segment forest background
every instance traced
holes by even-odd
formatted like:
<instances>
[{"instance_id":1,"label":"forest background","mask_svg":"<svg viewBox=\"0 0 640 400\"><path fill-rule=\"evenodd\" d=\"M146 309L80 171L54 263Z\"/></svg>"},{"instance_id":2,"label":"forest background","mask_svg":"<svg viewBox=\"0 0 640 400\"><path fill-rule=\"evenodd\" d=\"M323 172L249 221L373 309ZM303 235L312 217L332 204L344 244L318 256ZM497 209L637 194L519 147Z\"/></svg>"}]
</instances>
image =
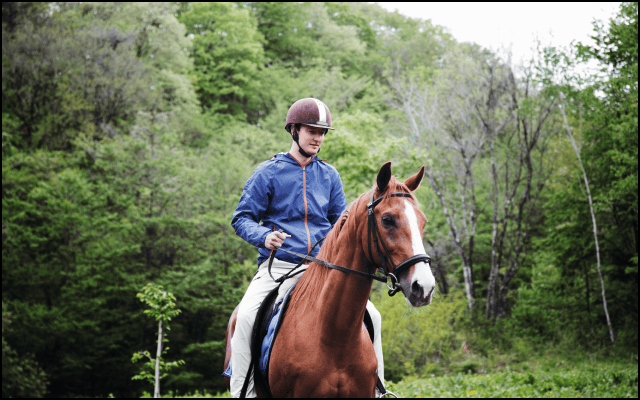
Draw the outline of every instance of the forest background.
<instances>
[{"instance_id":1,"label":"forest background","mask_svg":"<svg viewBox=\"0 0 640 400\"><path fill-rule=\"evenodd\" d=\"M442 27L364 3L2 3L2 283L3 396L138 396L149 387L131 379L142 367L131 362L132 353L155 348L156 321L146 318L136 294L150 281L173 293L181 314L172 320L167 358L186 362L163 380L163 388L180 393L222 390L223 339L228 319L256 270L257 251L235 235L229 221L246 181L257 164L290 147L290 138L283 128L288 107L299 98L318 97L330 107L336 131L329 133L320 155L339 170L349 202L370 188L381 163L392 160L394 175L404 179L426 164L426 178L416 195L429 221L424 238L440 291L431 307L408 311L399 295L391 300L377 284L371 296L382 313L386 379L396 382L410 376L432 376L454 371L479 371L516 364L542 350L566 357L579 353L627 359L637 364L638 326L638 109L638 3L623 3L615 19L593 25L594 47L576 43L568 49L538 48L538 56L525 64L512 64L508 54L497 54L472 43L459 43ZM575 137L592 196L599 246L599 266L585 181L567 132ZM600 69L587 75L575 67L596 59ZM605 315L599 269L604 283L609 318Z\"/></svg>"}]
</instances>

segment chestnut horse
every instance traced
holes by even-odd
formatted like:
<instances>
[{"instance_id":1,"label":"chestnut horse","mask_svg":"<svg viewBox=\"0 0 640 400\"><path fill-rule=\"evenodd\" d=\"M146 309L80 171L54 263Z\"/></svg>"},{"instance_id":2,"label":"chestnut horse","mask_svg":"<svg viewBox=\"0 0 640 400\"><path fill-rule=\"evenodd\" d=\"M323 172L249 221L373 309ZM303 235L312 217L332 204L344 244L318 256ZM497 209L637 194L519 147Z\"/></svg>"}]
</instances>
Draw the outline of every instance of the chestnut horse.
<instances>
[{"instance_id":1,"label":"chestnut horse","mask_svg":"<svg viewBox=\"0 0 640 400\"><path fill-rule=\"evenodd\" d=\"M349 273L312 262L292 293L288 309L272 348L269 369L269 386L274 397L374 397L377 378L377 361L370 338L362 323L372 286L371 276L363 276L377 268L392 279L392 290L402 290L407 302L413 306L423 306L431 302L436 283L422 241L422 232L427 220L418 207L412 192L417 189L424 175L424 166L419 172L402 183L392 177L390 162L381 167L373 191L362 195L350 205L349 209L332 228L320 250L318 259L358 271L362 274ZM230 342L235 326L235 310L230 320L226 340L227 353L224 366L226 371L230 357Z\"/></svg>"}]
</instances>

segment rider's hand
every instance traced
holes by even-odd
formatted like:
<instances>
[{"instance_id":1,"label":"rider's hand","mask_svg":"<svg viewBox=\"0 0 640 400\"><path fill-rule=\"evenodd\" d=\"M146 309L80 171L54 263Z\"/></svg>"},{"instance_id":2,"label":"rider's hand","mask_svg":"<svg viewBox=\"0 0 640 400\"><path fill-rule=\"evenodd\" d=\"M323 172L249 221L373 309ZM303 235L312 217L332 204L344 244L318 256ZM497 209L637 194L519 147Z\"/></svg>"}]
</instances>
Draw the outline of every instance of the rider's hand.
<instances>
[{"instance_id":1,"label":"rider's hand","mask_svg":"<svg viewBox=\"0 0 640 400\"><path fill-rule=\"evenodd\" d=\"M276 231L267 235L265 242L265 247L271 250L275 250L281 247L285 239L291 237L290 235L280 232Z\"/></svg>"}]
</instances>

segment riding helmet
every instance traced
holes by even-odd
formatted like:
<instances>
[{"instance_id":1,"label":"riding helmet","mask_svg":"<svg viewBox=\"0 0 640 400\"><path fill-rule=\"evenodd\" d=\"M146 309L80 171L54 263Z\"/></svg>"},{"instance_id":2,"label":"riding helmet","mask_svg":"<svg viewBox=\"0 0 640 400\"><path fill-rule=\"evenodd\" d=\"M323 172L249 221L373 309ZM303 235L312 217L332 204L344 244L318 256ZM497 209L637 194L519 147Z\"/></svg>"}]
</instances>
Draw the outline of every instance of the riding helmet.
<instances>
[{"instance_id":1,"label":"riding helmet","mask_svg":"<svg viewBox=\"0 0 640 400\"><path fill-rule=\"evenodd\" d=\"M285 128L287 132L291 133L291 125L296 124L302 124L310 126L334 130L331 126L331 115L328 107L320 100L313 98L305 98L297 101L291 106L287 114Z\"/></svg>"}]
</instances>

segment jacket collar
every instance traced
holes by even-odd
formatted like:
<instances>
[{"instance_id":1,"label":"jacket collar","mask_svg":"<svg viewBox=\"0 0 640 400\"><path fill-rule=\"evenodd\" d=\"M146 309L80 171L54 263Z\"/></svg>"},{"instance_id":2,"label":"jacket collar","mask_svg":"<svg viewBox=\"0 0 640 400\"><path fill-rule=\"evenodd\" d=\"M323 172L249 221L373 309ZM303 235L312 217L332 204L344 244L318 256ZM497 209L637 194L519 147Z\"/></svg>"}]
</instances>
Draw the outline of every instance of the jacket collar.
<instances>
[{"instance_id":1,"label":"jacket collar","mask_svg":"<svg viewBox=\"0 0 640 400\"><path fill-rule=\"evenodd\" d=\"M305 164L304 165L299 162L295 157L288 152L289 153L279 153L284 155L286 157L282 157L285 159L289 162L299 166L304 167L313 163L319 160L320 159L316 156L318 155L313 155L311 159Z\"/></svg>"}]
</instances>

